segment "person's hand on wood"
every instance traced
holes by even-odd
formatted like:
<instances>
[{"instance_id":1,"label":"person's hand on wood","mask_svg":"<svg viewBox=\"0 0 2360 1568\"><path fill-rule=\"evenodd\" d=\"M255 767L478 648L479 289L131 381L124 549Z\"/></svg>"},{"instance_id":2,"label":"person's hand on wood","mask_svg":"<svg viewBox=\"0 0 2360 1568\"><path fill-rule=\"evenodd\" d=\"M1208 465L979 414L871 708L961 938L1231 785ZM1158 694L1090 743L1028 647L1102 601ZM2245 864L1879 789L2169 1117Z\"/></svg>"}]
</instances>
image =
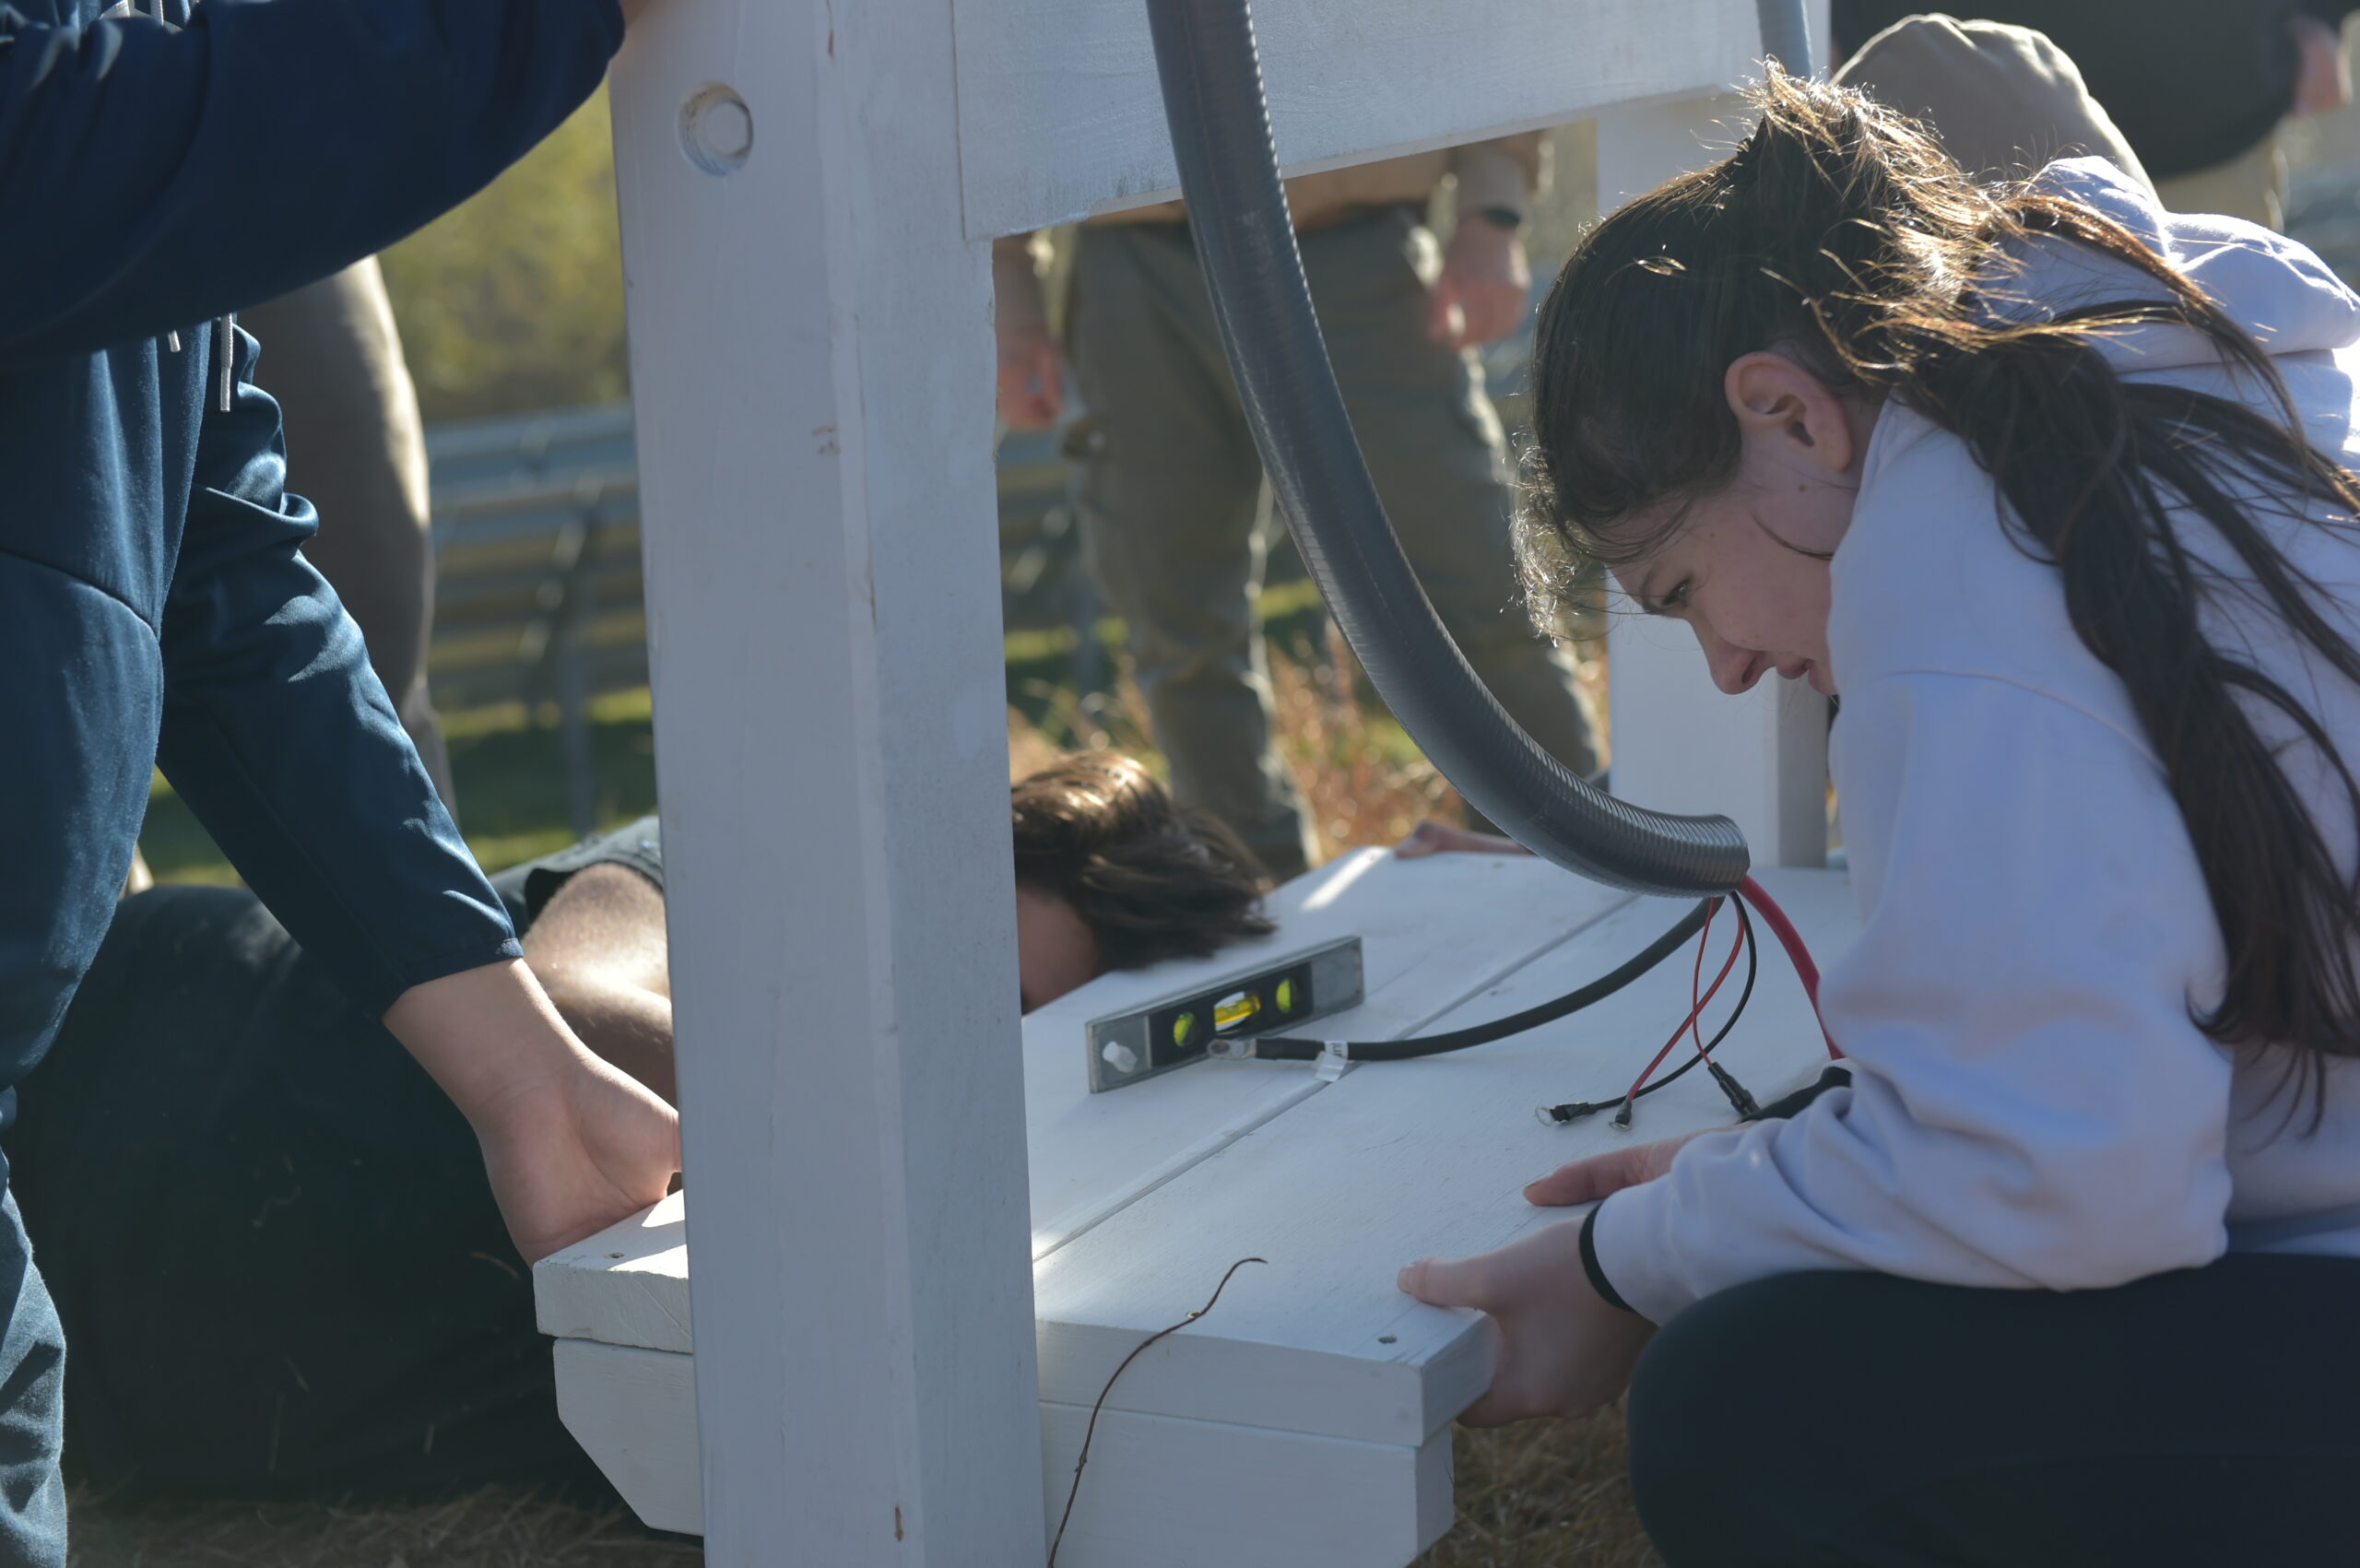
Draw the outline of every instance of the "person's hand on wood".
<instances>
[{"instance_id":1,"label":"person's hand on wood","mask_svg":"<svg viewBox=\"0 0 2360 1568\"><path fill-rule=\"evenodd\" d=\"M1577 1417L1620 1396L1654 1326L1647 1320L1607 1303L1590 1283L1579 1254L1580 1220L1541 1228L1493 1253L1453 1261L1428 1258L1401 1270L1398 1288L1428 1304L1476 1308L1490 1315L1499 1335L1493 1381L1484 1396L1459 1419L1473 1427L1546 1416ZM1665 1174L1680 1149L1709 1128L1695 1133L1624 1147L1567 1164L1526 1186L1524 1197L1535 1206L1554 1207L1593 1202Z\"/></svg>"},{"instance_id":2,"label":"person's hand on wood","mask_svg":"<svg viewBox=\"0 0 2360 1568\"><path fill-rule=\"evenodd\" d=\"M1541 1417L1575 1418L1588 1413L1622 1394L1655 1325L1606 1303L1589 1283L1579 1255L1580 1221L1564 1221L1538 1230L1496 1251L1459 1260L1422 1259L1401 1270L1398 1288L1431 1305L1481 1309L1492 1319L1497 1334L1493 1380L1486 1393L1458 1418L1467 1426L1487 1426Z\"/></svg>"},{"instance_id":3,"label":"person's hand on wood","mask_svg":"<svg viewBox=\"0 0 2360 1568\"><path fill-rule=\"evenodd\" d=\"M1666 1174L1678 1150L1705 1132L1728 1129L1704 1128L1691 1133L1644 1143L1626 1145L1564 1165L1524 1188L1525 1199L1539 1207L1561 1207L1600 1201L1623 1188L1644 1184Z\"/></svg>"},{"instance_id":4,"label":"person's hand on wood","mask_svg":"<svg viewBox=\"0 0 2360 1568\"><path fill-rule=\"evenodd\" d=\"M1530 295L1531 278L1524 246L1516 230L1480 214L1462 214L1446 249L1443 269L1429 301L1428 336L1455 349L1495 341L1514 333L1521 322Z\"/></svg>"},{"instance_id":5,"label":"person's hand on wood","mask_svg":"<svg viewBox=\"0 0 2360 1568\"><path fill-rule=\"evenodd\" d=\"M410 988L386 1011L384 1023L466 1114L482 1146L493 1192L521 1255L534 1262L661 1199L680 1165L676 1114L655 1093L594 1055L569 1031L525 964L513 961L481 967Z\"/></svg>"}]
</instances>

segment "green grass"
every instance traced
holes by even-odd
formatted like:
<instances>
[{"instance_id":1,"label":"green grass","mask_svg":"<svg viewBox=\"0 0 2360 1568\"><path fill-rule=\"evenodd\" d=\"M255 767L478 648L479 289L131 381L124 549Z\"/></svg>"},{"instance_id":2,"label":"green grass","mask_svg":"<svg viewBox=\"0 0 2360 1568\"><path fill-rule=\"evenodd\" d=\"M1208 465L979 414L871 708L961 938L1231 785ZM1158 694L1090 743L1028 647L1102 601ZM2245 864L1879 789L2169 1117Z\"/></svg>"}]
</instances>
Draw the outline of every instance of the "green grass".
<instances>
[{"instance_id":1,"label":"green grass","mask_svg":"<svg viewBox=\"0 0 2360 1568\"><path fill-rule=\"evenodd\" d=\"M552 714L533 715L514 706L443 715L463 830L478 860L491 872L564 847L575 840L569 822L563 749ZM656 798L649 694L643 690L598 701L590 710L596 825L609 828L654 810ZM141 851L160 880L233 882L236 875L185 804L159 778L154 785L141 839Z\"/></svg>"}]
</instances>

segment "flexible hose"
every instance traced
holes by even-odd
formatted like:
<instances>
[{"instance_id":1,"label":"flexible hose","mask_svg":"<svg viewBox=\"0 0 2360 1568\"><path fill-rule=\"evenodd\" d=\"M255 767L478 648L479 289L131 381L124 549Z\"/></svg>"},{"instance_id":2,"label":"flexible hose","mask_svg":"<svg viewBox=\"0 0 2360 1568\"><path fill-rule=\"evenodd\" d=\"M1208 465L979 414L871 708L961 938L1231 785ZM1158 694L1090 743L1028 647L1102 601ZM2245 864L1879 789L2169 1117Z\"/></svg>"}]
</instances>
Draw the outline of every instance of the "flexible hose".
<instances>
[{"instance_id":1,"label":"flexible hose","mask_svg":"<svg viewBox=\"0 0 2360 1568\"><path fill-rule=\"evenodd\" d=\"M1745 878L1750 860L1741 833L1726 817L1678 817L1640 808L1592 787L1540 748L1509 717L1469 666L1426 597L1391 530L1347 416L1305 283L1272 140L1248 0L1147 0L1154 49L1184 195L1224 349L1255 442L1312 578L1376 690L1438 771L1479 810L1529 850L1564 868L1612 886L1658 894L1728 892Z\"/></svg>"},{"instance_id":2,"label":"flexible hose","mask_svg":"<svg viewBox=\"0 0 2360 1568\"><path fill-rule=\"evenodd\" d=\"M1809 33L1806 0L1756 0L1761 52L1764 57L1777 60L1791 77L1807 77L1812 74L1813 66Z\"/></svg>"}]
</instances>

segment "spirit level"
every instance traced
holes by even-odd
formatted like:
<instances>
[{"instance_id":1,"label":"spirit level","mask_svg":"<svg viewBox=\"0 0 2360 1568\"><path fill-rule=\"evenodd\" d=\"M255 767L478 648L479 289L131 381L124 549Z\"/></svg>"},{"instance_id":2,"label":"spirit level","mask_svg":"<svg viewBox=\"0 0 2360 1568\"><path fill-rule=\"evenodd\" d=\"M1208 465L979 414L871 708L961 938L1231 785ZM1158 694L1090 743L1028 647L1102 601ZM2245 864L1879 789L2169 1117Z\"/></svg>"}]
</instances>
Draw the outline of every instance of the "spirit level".
<instances>
[{"instance_id":1,"label":"spirit level","mask_svg":"<svg viewBox=\"0 0 2360 1568\"><path fill-rule=\"evenodd\" d=\"M1299 952L1244 974L1170 995L1148 1004L1092 1020L1086 1029L1090 1089L1095 1093L1115 1089L1221 1054L1222 1043L1288 1029L1359 1004L1363 995L1361 938L1347 937Z\"/></svg>"}]
</instances>

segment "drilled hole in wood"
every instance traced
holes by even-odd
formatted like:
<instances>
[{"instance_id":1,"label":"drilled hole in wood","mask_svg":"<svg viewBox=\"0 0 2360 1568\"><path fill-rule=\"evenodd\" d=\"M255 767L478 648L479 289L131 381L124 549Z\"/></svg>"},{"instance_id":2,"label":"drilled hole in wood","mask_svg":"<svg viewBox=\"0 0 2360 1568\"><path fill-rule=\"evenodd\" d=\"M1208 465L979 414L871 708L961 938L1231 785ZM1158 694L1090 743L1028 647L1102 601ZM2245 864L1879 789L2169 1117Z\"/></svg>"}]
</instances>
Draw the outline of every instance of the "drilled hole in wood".
<instances>
[{"instance_id":1,"label":"drilled hole in wood","mask_svg":"<svg viewBox=\"0 0 2360 1568\"><path fill-rule=\"evenodd\" d=\"M1379 1336L1378 1343L1389 1345L1396 1343L1398 1337L1390 1335Z\"/></svg>"}]
</instances>

